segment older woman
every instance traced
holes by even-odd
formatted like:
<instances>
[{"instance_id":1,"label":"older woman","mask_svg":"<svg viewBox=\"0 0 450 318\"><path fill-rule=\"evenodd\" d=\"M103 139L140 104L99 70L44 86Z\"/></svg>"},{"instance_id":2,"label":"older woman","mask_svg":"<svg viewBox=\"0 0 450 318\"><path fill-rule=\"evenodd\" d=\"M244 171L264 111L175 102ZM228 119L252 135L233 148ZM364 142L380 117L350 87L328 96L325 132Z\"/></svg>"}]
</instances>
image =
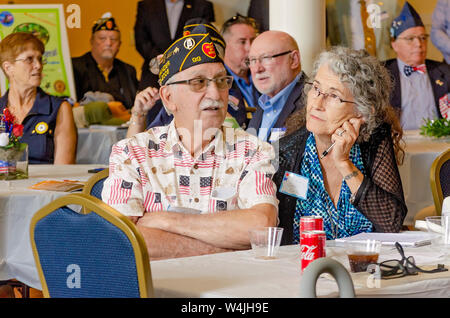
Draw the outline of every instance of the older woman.
<instances>
[{"instance_id":1,"label":"older woman","mask_svg":"<svg viewBox=\"0 0 450 318\"><path fill-rule=\"evenodd\" d=\"M407 210L404 199L402 186L397 165L402 159L404 153L399 144L402 134L402 130L389 103L389 96L391 87L389 75L379 62L363 50L358 51L336 46L329 51L321 53L314 65L312 80L305 89L306 107L293 115L288 121L287 135L280 140L280 167L274 179L278 186L279 212L280 226L284 227L283 244L299 243L299 221L302 216L315 215L323 217L327 239L332 239L350 236L363 232L399 232ZM306 195L298 190L290 190L288 185L295 182L307 187Z\"/></svg>"},{"instance_id":2,"label":"older woman","mask_svg":"<svg viewBox=\"0 0 450 318\"><path fill-rule=\"evenodd\" d=\"M68 102L61 98L48 95L39 87L42 79L44 44L36 37L28 33L13 33L4 38L0 43L0 65L9 80L10 88L0 100L0 109L1 113L7 107L12 114L16 118L16 122L24 126L24 134L21 140L29 145L29 163L36 164L52 163L59 164L75 164L77 134L73 118L71 106Z\"/></svg>"}]
</instances>

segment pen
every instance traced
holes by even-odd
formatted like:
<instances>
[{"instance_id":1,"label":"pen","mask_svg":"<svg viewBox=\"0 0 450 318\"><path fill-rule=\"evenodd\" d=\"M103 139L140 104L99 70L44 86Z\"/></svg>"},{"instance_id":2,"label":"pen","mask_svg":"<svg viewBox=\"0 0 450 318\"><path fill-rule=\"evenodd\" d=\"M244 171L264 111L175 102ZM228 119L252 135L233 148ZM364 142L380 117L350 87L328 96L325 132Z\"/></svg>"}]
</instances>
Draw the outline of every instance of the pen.
<instances>
[{"instance_id":1,"label":"pen","mask_svg":"<svg viewBox=\"0 0 450 318\"><path fill-rule=\"evenodd\" d=\"M335 144L337 142L333 142L322 154L320 157L320 159L323 159L331 150ZM342 131L337 135L342 136L342 134L346 131L344 130Z\"/></svg>"}]
</instances>

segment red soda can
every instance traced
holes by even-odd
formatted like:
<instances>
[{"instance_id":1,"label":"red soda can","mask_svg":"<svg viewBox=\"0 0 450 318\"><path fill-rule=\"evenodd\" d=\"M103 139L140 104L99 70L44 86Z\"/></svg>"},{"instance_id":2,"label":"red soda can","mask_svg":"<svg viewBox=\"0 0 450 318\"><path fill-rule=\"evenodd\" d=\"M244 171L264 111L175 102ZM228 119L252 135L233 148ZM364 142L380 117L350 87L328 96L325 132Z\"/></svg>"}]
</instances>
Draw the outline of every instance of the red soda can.
<instances>
[{"instance_id":1,"label":"red soda can","mask_svg":"<svg viewBox=\"0 0 450 318\"><path fill-rule=\"evenodd\" d=\"M302 216L300 219L300 234L304 231L322 231L324 230L323 223L323 218L320 216Z\"/></svg>"},{"instance_id":2,"label":"red soda can","mask_svg":"<svg viewBox=\"0 0 450 318\"><path fill-rule=\"evenodd\" d=\"M301 244L300 242L301 250L301 271L303 271L310 263L319 258L326 256L325 248L326 240L326 235L324 231L305 231L301 233Z\"/></svg>"}]
</instances>

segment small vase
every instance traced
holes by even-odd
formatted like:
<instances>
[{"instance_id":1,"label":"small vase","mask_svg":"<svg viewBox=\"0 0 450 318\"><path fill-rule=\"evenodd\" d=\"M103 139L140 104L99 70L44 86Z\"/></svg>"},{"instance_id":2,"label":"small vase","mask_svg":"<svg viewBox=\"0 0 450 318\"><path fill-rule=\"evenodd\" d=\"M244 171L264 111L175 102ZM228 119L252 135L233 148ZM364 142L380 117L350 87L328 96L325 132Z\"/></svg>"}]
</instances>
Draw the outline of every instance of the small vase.
<instances>
[{"instance_id":1,"label":"small vase","mask_svg":"<svg viewBox=\"0 0 450 318\"><path fill-rule=\"evenodd\" d=\"M21 143L19 148L14 147L12 148L8 148L0 147L0 180L28 179L28 145L24 143Z\"/></svg>"}]
</instances>

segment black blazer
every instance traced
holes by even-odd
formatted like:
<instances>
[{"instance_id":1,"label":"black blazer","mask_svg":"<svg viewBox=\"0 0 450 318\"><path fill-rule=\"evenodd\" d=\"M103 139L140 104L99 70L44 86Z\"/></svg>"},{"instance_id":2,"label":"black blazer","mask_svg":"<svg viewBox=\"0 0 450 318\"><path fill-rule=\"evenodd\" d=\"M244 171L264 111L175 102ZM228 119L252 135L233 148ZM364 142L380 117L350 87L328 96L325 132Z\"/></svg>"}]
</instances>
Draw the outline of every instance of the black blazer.
<instances>
[{"instance_id":1,"label":"black blazer","mask_svg":"<svg viewBox=\"0 0 450 318\"><path fill-rule=\"evenodd\" d=\"M426 60L425 62L428 76L429 76L435 100L435 104L439 118L442 118L439 108L439 99L450 91L450 66L444 63L431 60ZM385 62L385 66L389 71L393 80L394 85L391 97L391 104L399 115L401 111L401 91L400 74L397 59L392 59Z\"/></svg>"},{"instance_id":2,"label":"black blazer","mask_svg":"<svg viewBox=\"0 0 450 318\"><path fill-rule=\"evenodd\" d=\"M254 18L258 23L260 28L259 28L261 33L270 29L269 16L269 0L251 0L250 3L247 14L250 17Z\"/></svg>"},{"instance_id":3,"label":"black blazer","mask_svg":"<svg viewBox=\"0 0 450 318\"><path fill-rule=\"evenodd\" d=\"M148 66L151 59L156 56L163 53L171 44L176 39L182 36L183 27L187 21L193 18L202 18L209 22L215 22L213 6L211 2L204 0L185 0L175 35L175 39L171 39L169 24L166 12L165 4L165 0L143 0L138 2L136 21L134 28L136 49L144 59L141 80L139 84L139 91L149 86L159 87L158 81L158 76L151 73Z\"/></svg>"},{"instance_id":4,"label":"black blazer","mask_svg":"<svg viewBox=\"0 0 450 318\"><path fill-rule=\"evenodd\" d=\"M285 127L286 121L289 116L296 111L304 107L302 96L303 94L303 89L306 79L307 79L305 73L302 72L300 77L298 81L295 85L284 106L273 128L281 128ZM261 125L264 111L257 105L257 109L249 123L248 128L251 132L256 130L256 134L259 134L259 129Z\"/></svg>"}]
</instances>

